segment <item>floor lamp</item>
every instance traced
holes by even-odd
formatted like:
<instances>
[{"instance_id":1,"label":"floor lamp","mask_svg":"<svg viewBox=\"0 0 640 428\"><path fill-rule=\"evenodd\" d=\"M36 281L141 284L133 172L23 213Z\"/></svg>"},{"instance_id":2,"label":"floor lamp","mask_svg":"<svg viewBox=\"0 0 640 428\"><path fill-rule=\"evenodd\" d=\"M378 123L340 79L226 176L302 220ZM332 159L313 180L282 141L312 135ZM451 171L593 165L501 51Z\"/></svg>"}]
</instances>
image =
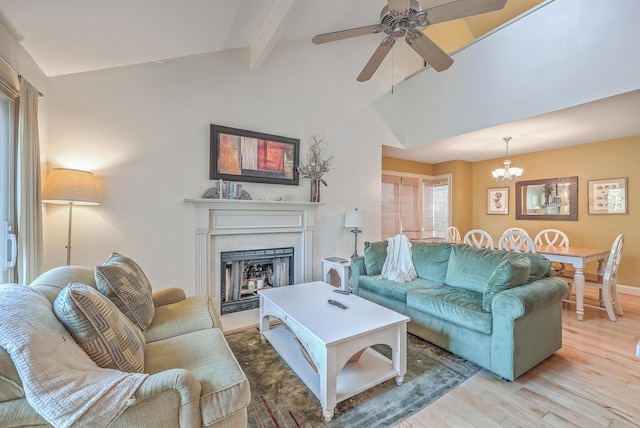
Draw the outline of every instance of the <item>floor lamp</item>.
<instances>
[{"instance_id":1,"label":"floor lamp","mask_svg":"<svg viewBox=\"0 0 640 428\"><path fill-rule=\"evenodd\" d=\"M69 204L69 209L67 253L67 265L70 265L71 244L72 214L73 205L99 205L93 174L89 172L71 169L58 168L54 168L49 175L43 190L43 202L55 204Z\"/></svg>"},{"instance_id":2,"label":"floor lamp","mask_svg":"<svg viewBox=\"0 0 640 428\"><path fill-rule=\"evenodd\" d=\"M365 225L365 220L363 212L357 209L345 213L345 227L349 227L354 228L350 231L355 234L355 241L354 252L352 258L358 257L357 250L357 240L358 234L363 231L358 228Z\"/></svg>"}]
</instances>

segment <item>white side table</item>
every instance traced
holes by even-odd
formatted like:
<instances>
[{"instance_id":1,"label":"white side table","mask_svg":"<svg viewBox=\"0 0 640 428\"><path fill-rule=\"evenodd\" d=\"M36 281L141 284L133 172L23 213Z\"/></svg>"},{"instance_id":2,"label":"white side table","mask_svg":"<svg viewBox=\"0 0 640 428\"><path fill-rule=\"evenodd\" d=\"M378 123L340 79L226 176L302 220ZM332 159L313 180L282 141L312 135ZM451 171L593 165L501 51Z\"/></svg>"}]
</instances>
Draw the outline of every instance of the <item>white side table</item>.
<instances>
[{"instance_id":1,"label":"white side table","mask_svg":"<svg viewBox=\"0 0 640 428\"><path fill-rule=\"evenodd\" d=\"M351 277L350 260L338 257L327 257L322 260L323 270L323 279L325 283L330 283L330 272L333 268L341 279L341 283L340 287L342 290L351 291L349 285Z\"/></svg>"}]
</instances>

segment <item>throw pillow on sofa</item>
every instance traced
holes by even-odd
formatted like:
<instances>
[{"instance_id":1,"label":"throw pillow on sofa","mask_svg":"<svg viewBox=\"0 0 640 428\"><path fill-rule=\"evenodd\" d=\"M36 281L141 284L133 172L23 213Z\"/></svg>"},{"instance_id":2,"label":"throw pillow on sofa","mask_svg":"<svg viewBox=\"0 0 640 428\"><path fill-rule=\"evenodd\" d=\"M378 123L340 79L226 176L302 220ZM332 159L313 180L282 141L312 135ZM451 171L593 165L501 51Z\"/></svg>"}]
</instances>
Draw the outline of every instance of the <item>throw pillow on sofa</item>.
<instances>
[{"instance_id":1,"label":"throw pillow on sofa","mask_svg":"<svg viewBox=\"0 0 640 428\"><path fill-rule=\"evenodd\" d=\"M130 269L125 268L118 264L98 266L95 267L95 280L97 288L100 292L107 297L134 323L139 327L142 332L146 332L155 314L155 309L151 294L144 282L136 272Z\"/></svg>"},{"instance_id":2,"label":"throw pillow on sofa","mask_svg":"<svg viewBox=\"0 0 640 428\"><path fill-rule=\"evenodd\" d=\"M147 277L144 273L141 267L132 259L116 252L115 252L102 264L103 266L110 265L117 265L125 269L134 273L137 277L138 281L146 288L149 293L153 292L152 291L151 285Z\"/></svg>"},{"instance_id":3,"label":"throw pillow on sofa","mask_svg":"<svg viewBox=\"0 0 640 428\"><path fill-rule=\"evenodd\" d=\"M80 346L98 366L128 372L135 372L142 373L144 369L144 349L145 341L144 336L140 329L121 313L114 303L91 287L83 284L70 284L60 292L52 307L57 317Z\"/></svg>"},{"instance_id":4,"label":"throw pillow on sofa","mask_svg":"<svg viewBox=\"0 0 640 428\"><path fill-rule=\"evenodd\" d=\"M371 242L364 242L364 259L367 276L380 275L387 256L387 248L388 244L386 240L385 241Z\"/></svg>"},{"instance_id":5,"label":"throw pillow on sofa","mask_svg":"<svg viewBox=\"0 0 640 428\"><path fill-rule=\"evenodd\" d=\"M505 290L526 284L528 281L531 269L531 262L527 257L520 259L509 259L505 260L498 265L492 274L486 286L483 296L482 308L487 311L492 311L492 300L497 294Z\"/></svg>"}]
</instances>

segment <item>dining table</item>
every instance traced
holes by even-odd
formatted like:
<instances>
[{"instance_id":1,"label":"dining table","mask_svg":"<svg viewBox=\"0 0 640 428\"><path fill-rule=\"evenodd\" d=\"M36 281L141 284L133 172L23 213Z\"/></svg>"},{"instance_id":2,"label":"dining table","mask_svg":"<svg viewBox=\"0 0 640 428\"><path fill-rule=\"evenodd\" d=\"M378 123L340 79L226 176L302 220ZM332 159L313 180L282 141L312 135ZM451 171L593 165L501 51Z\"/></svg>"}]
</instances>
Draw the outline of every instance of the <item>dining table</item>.
<instances>
[{"instance_id":1,"label":"dining table","mask_svg":"<svg viewBox=\"0 0 640 428\"><path fill-rule=\"evenodd\" d=\"M606 262L609 249L602 249L571 246L563 247L548 245L537 245L537 252L553 262L566 263L572 264L575 269L575 273L573 278L576 291L576 311L577 319L582 321L584 316L584 289L585 283L584 268L587 263L598 261L598 275L603 275L606 267Z\"/></svg>"}]
</instances>

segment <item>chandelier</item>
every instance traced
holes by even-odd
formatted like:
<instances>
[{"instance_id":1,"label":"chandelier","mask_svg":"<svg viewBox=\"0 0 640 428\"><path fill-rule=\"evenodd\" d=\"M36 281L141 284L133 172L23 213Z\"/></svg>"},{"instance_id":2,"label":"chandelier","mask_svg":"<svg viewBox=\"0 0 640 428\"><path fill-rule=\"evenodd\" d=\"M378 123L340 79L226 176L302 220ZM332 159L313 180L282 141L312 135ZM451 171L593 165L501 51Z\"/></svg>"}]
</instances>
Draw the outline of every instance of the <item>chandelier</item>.
<instances>
[{"instance_id":1,"label":"chandelier","mask_svg":"<svg viewBox=\"0 0 640 428\"><path fill-rule=\"evenodd\" d=\"M508 158L508 144L512 137L504 137L503 139L506 144L506 158L503 162L504 164L504 168L499 168L492 171L492 175L496 180L497 183L504 184L508 185L517 181L522 175L524 171L523 168L511 167L511 162Z\"/></svg>"}]
</instances>

